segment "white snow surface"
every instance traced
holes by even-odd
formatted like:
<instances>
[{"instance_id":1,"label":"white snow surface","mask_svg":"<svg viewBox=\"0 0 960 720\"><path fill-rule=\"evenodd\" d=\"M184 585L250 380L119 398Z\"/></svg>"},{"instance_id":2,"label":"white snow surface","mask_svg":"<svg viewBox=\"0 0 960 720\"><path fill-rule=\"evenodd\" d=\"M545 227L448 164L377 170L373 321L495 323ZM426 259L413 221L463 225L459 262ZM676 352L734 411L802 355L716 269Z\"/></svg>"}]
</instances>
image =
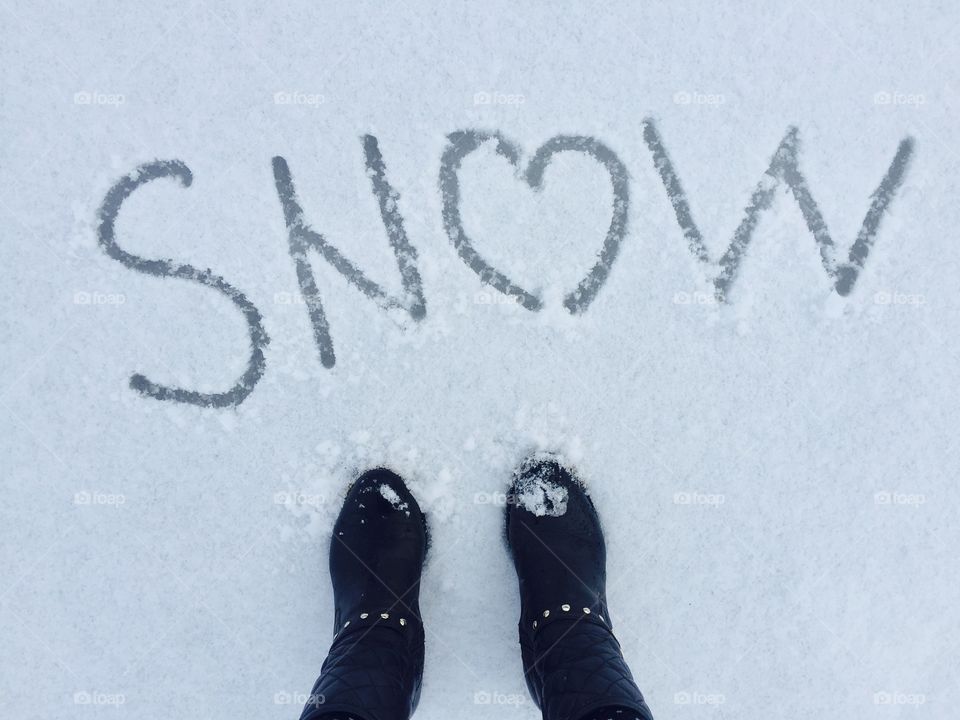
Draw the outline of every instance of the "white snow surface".
<instances>
[{"instance_id":1,"label":"white snow surface","mask_svg":"<svg viewBox=\"0 0 960 720\"><path fill-rule=\"evenodd\" d=\"M4 356L0 379L0 693L6 718L297 719L328 649L333 610L326 555L345 487L364 469L385 464L402 475L428 516L432 546L421 588L428 646L419 720L539 717L525 687L517 641L518 592L503 538L503 500L516 465L534 451L561 451L588 485L606 531L610 612L623 651L657 718L952 718L960 704L960 590L957 410L960 399L958 138L959 5L940 1L580 3L267 3L203 0L196 2L0 3L0 322ZM783 182L760 217L725 304L714 301L708 268L691 253L644 137L643 118L653 118L713 261L721 258L780 142L796 126L799 165L843 259L902 140L914 138L914 154L850 296L837 294L795 198ZM573 316L561 302L595 261L611 218L611 184L601 164L575 151L553 156L537 193L488 142L464 160L459 173L462 223L483 258L544 301L535 313L486 285L459 257L444 228L438 176L448 133L470 129L497 131L522 149L521 168L553 136L589 135L615 152L629 173L628 228L608 277L587 311ZM308 254L333 338L337 364L323 367L291 254L271 160L286 158L307 223L393 298L403 290L363 158L366 134L376 137L409 241L415 247L427 310L422 320L378 306L313 250ZM262 378L238 407L205 408L146 397L129 387L131 375L204 393L225 392L246 371L251 345L244 316L226 296L196 282L131 271L98 246L98 210L115 182L153 160L178 160L190 167L192 185L159 178L134 191L119 210L115 241L126 253L211 269L256 305L269 338Z\"/></svg>"}]
</instances>

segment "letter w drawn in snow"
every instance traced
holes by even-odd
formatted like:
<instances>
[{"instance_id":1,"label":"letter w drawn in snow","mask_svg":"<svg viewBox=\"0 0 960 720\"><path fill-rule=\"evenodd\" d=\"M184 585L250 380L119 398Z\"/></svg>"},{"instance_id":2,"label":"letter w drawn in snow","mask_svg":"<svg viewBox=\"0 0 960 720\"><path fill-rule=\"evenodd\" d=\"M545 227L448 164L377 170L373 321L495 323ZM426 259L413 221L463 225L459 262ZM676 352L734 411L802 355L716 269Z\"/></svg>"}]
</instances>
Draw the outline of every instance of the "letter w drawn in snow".
<instances>
[{"instance_id":1,"label":"letter w drawn in snow","mask_svg":"<svg viewBox=\"0 0 960 720\"><path fill-rule=\"evenodd\" d=\"M335 366L335 354L329 326L308 254L310 250L317 250L325 260L351 283L384 309L401 308L417 321L425 317L426 311L421 279L417 266L417 250L407 239L402 217L397 206L399 195L392 187L386 177L386 170L376 137L365 134L363 141L367 173L371 178L373 191L379 202L381 217L400 272L404 297L398 298L389 294L378 284L370 279L323 236L312 229L305 221L288 165L284 157L274 157L272 162L276 188L283 208L286 225L288 229L289 251L295 263L299 286L310 317L322 365L328 368Z\"/></svg>"},{"instance_id":2,"label":"letter w drawn in snow","mask_svg":"<svg viewBox=\"0 0 960 720\"><path fill-rule=\"evenodd\" d=\"M836 290L843 297L851 292L873 244L883 215L903 180L914 146L913 138L907 137L901 141L890 167L871 197L871 203L856 239L849 251L846 261L838 262L836 248L823 217L799 168L798 161L798 129L791 127L775 152L763 177L757 185L745 210L745 216L736 230L732 241L718 263L719 271L713 280L717 299L724 302L762 212L771 206L780 180L786 182L799 206L807 226L819 247L822 263ZM693 218L687 198L653 121L647 118L643 123L645 139L691 253L707 266L712 265L701 234Z\"/></svg>"}]
</instances>

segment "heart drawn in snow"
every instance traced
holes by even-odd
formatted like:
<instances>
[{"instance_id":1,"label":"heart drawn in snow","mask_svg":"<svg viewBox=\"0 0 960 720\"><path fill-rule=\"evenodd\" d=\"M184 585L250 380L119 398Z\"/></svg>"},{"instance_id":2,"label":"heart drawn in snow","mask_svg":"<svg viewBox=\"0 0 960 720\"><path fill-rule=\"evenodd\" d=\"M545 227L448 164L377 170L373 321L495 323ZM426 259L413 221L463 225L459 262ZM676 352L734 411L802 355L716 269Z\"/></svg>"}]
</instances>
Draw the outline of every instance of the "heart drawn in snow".
<instances>
[{"instance_id":1,"label":"heart drawn in snow","mask_svg":"<svg viewBox=\"0 0 960 720\"><path fill-rule=\"evenodd\" d=\"M538 149L521 176L535 192L542 188L544 171L555 154L568 151L584 153L603 165L609 174L613 191L613 204L610 224L596 263L586 274L575 289L564 296L563 304L573 315L584 312L596 296L607 277L626 233L629 199L628 176L625 166L611 149L592 137L559 135L550 139ZM464 158L485 142L492 140L496 142L496 152L505 157L520 174L521 149L498 132L467 130L448 134L449 143L442 156L439 180L443 204L443 219L446 232L461 258L483 281L505 295L513 297L528 310L535 311L542 309L541 299L513 282L503 273L488 263L475 249L473 243L464 230L460 213L460 193L458 171Z\"/></svg>"}]
</instances>

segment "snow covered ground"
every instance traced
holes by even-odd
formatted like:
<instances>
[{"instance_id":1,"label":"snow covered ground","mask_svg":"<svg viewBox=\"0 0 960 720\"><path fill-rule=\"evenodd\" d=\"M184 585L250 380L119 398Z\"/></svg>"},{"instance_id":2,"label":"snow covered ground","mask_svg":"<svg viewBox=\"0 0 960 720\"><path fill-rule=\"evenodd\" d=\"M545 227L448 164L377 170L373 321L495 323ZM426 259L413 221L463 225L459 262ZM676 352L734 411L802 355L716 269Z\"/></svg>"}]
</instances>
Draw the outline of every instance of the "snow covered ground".
<instances>
[{"instance_id":1,"label":"snow covered ground","mask_svg":"<svg viewBox=\"0 0 960 720\"><path fill-rule=\"evenodd\" d=\"M362 468L385 462L406 476L430 520L434 544L424 582L427 664L419 719L538 717L524 687L516 638L518 591L501 537L502 499L512 468L532 450L562 451L588 482L608 532L610 607L627 658L657 718L951 718L960 702L960 617L957 414L960 387L957 96L959 7L949 2L726 2L512 4L237 3L16 3L0 1L0 199L3 368L0 372L0 561L0 705L16 718L296 718L328 648L333 611L325 562L329 532L347 482ZM303 252L318 293L303 292L291 252L273 158L285 160L306 225L353 265L341 273L313 248ZM116 210L113 258L104 239L105 197L141 165L160 160L169 172L134 189ZM564 305L612 236L620 245L605 280L577 315ZM837 284L873 201L878 229L850 293L842 297ZM496 133L459 161L456 198L440 180L455 132ZM713 283L732 238L749 236L721 303ZM580 141L546 159L539 191L525 172L538 151L564 135ZM502 294L471 270L469 249L524 293ZM903 149L895 195L871 198L896 163ZM682 187L668 194L659 146ZM468 235L466 263L449 239ZM183 404L156 386L194 392ZM370 170L370 135L384 171ZM313 323L319 300L330 332ZM607 165L583 148L608 149Z\"/></svg>"}]
</instances>

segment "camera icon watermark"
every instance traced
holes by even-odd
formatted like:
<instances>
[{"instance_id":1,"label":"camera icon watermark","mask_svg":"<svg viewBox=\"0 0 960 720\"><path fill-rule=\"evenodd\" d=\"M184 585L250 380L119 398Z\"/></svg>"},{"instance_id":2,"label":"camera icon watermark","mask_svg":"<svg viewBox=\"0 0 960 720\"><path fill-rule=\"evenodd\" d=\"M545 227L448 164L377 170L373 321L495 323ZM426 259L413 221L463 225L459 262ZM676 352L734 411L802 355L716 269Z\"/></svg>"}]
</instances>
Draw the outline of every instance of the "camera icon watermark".
<instances>
[{"instance_id":1,"label":"camera icon watermark","mask_svg":"<svg viewBox=\"0 0 960 720\"><path fill-rule=\"evenodd\" d=\"M926 495L919 493L909 493L889 491L882 491L874 494L874 503L879 506L900 506L917 508L927 503Z\"/></svg>"},{"instance_id":2,"label":"camera icon watermark","mask_svg":"<svg viewBox=\"0 0 960 720\"><path fill-rule=\"evenodd\" d=\"M514 306L520 305L522 301L521 297L514 295L509 295L498 292L481 291L473 295L473 301L475 305Z\"/></svg>"},{"instance_id":3,"label":"camera icon watermark","mask_svg":"<svg viewBox=\"0 0 960 720\"><path fill-rule=\"evenodd\" d=\"M520 706L526 703L526 696L520 693L504 693L493 691L476 691L473 696L474 705Z\"/></svg>"},{"instance_id":4,"label":"camera icon watermark","mask_svg":"<svg viewBox=\"0 0 960 720\"><path fill-rule=\"evenodd\" d=\"M74 693L73 698L74 705L112 706L117 707L126 703L126 698L124 694L114 693L107 693L95 691L79 691Z\"/></svg>"},{"instance_id":5,"label":"camera icon watermark","mask_svg":"<svg viewBox=\"0 0 960 720\"><path fill-rule=\"evenodd\" d=\"M276 505L319 508L323 506L325 502L325 495L313 493L308 493L300 491L278 491L273 494L273 501Z\"/></svg>"},{"instance_id":6,"label":"camera icon watermark","mask_svg":"<svg viewBox=\"0 0 960 720\"><path fill-rule=\"evenodd\" d=\"M98 291L76 291L73 295L73 304L78 305L112 305L116 306L125 304L126 300L126 296L121 293L110 293Z\"/></svg>"},{"instance_id":7,"label":"camera icon watermark","mask_svg":"<svg viewBox=\"0 0 960 720\"><path fill-rule=\"evenodd\" d=\"M283 291L274 294L273 301L275 305L305 305L307 302L305 297L300 293L294 293Z\"/></svg>"},{"instance_id":8,"label":"camera icon watermark","mask_svg":"<svg viewBox=\"0 0 960 720\"><path fill-rule=\"evenodd\" d=\"M698 291L691 292L685 291L674 292L672 300L675 305L684 305L715 306L720 304L715 294L706 292Z\"/></svg>"},{"instance_id":9,"label":"camera icon watermark","mask_svg":"<svg viewBox=\"0 0 960 720\"><path fill-rule=\"evenodd\" d=\"M508 505L515 505L517 501L516 497L511 493L493 491L495 492L483 492L475 493L473 497L473 503L477 505L492 505L498 507L504 507Z\"/></svg>"},{"instance_id":10,"label":"camera icon watermark","mask_svg":"<svg viewBox=\"0 0 960 720\"><path fill-rule=\"evenodd\" d=\"M124 94L106 93L91 91L79 91L74 94L73 101L75 105L98 106L111 106L116 107L125 104L126 100Z\"/></svg>"},{"instance_id":11,"label":"camera icon watermark","mask_svg":"<svg viewBox=\"0 0 960 720\"><path fill-rule=\"evenodd\" d=\"M926 304L926 299L924 295L916 293L907 293L895 291L882 290L875 293L873 297L873 301L875 305L920 306Z\"/></svg>"},{"instance_id":12,"label":"camera icon watermark","mask_svg":"<svg viewBox=\"0 0 960 720\"><path fill-rule=\"evenodd\" d=\"M474 93L473 102L474 106L487 105L511 105L518 106L523 104L527 101L523 94L515 93L506 93L495 91L491 92L483 91Z\"/></svg>"},{"instance_id":13,"label":"camera icon watermark","mask_svg":"<svg viewBox=\"0 0 960 720\"><path fill-rule=\"evenodd\" d=\"M716 693L706 693L698 691L681 691L674 694L674 703L677 705L688 705L717 706L726 703L726 698L724 694Z\"/></svg>"},{"instance_id":14,"label":"camera icon watermark","mask_svg":"<svg viewBox=\"0 0 960 720\"><path fill-rule=\"evenodd\" d=\"M696 492L677 492L673 496L674 505L719 507L727 501L724 494L716 494Z\"/></svg>"},{"instance_id":15,"label":"camera icon watermark","mask_svg":"<svg viewBox=\"0 0 960 720\"><path fill-rule=\"evenodd\" d=\"M927 103L924 93L907 93L892 91L877 91L873 97L873 104L881 106L907 106L918 107Z\"/></svg>"},{"instance_id":16,"label":"camera icon watermark","mask_svg":"<svg viewBox=\"0 0 960 720\"><path fill-rule=\"evenodd\" d=\"M274 93L273 98L274 105L318 107L327 103L325 95L318 93L308 93L297 90L292 91L279 91Z\"/></svg>"},{"instance_id":17,"label":"camera icon watermark","mask_svg":"<svg viewBox=\"0 0 960 720\"><path fill-rule=\"evenodd\" d=\"M95 491L93 492L84 490L74 494L73 503L78 506L98 506L119 507L126 504L126 498L124 494L105 493Z\"/></svg>"},{"instance_id":18,"label":"camera icon watermark","mask_svg":"<svg viewBox=\"0 0 960 720\"><path fill-rule=\"evenodd\" d=\"M873 694L873 704L879 705L918 706L924 705L927 699L925 694L919 693L906 693L895 691L880 691Z\"/></svg>"},{"instance_id":19,"label":"camera icon watermark","mask_svg":"<svg viewBox=\"0 0 960 720\"><path fill-rule=\"evenodd\" d=\"M724 104L726 101L725 95L721 93L705 93L693 91L679 91L673 94L673 100L674 104L687 106L691 105L718 106Z\"/></svg>"},{"instance_id":20,"label":"camera icon watermark","mask_svg":"<svg viewBox=\"0 0 960 720\"><path fill-rule=\"evenodd\" d=\"M281 691L274 694L273 701L275 705L292 705L298 707L319 707L325 704L325 696L319 693L285 692Z\"/></svg>"}]
</instances>

